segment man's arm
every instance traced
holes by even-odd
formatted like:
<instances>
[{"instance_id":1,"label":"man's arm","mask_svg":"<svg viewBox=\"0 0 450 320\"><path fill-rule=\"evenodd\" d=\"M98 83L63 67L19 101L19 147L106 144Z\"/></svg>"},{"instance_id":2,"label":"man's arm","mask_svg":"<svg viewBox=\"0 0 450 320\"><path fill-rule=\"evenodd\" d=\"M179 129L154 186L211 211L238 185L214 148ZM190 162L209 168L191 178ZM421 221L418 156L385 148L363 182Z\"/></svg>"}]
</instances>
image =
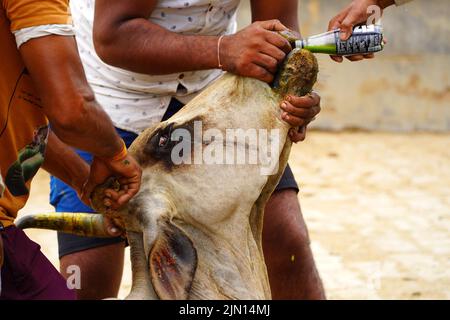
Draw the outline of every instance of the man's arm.
<instances>
[{"instance_id":1,"label":"man's arm","mask_svg":"<svg viewBox=\"0 0 450 320\"><path fill-rule=\"evenodd\" d=\"M108 64L141 73L157 75L179 72L219 68L219 49L222 69L237 74L256 78L271 83L278 62L282 61L290 48L289 43L282 37L271 31L284 30L284 26L277 21L265 21L250 26L234 35L224 37L218 46L219 36L184 35L169 31L147 20L156 6L157 0L96 0L94 26L94 44L99 57Z\"/></svg>"},{"instance_id":2,"label":"man's arm","mask_svg":"<svg viewBox=\"0 0 450 320\"><path fill-rule=\"evenodd\" d=\"M94 94L88 84L79 57L74 37L51 35L30 40L20 47L21 55L39 93L45 113L49 119L54 132L62 141L69 145L89 152L96 156L103 157L110 157L120 152L122 146L121 141L114 129L112 122L108 116L95 100Z\"/></svg>"},{"instance_id":3,"label":"man's arm","mask_svg":"<svg viewBox=\"0 0 450 320\"><path fill-rule=\"evenodd\" d=\"M74 37L52 35L33 39L20 46L20 52L27 68L40 95L44 112L49 119L52 129L61 141L69 145L92 153L95 157L96 169L91 171L89 182L84 192L87 198L93 188L104 181L111 175L116 175L122 178L123 186L127 191L122 195L114 206L118 207L122 205L138 192L140 184L141 170L133 158L126 154L123 142L117 134L109 117L95 100L94 95L87 82L78 53Z\"/></svg>"},{"instance_id":4,"label":"man's arm","mask_svg":"<svg viewBox=\"0 0 450 320\"><path fill-rule=\"evenodd\" d=\"M258 0L252 1L253 18L256 22L233 35L224 36L219 46L219 37L209 37L194 35L181 35L165 29L147 20L157 4L157 0L117 0L112 2L107 0L97 0L94 21L94 43L98 54L106 63L129 70L149 74L159 74L217 68L219 63L218 54L223 70L236 74L254 78L271 83L280 63L291 49L288 41L274 31L281 31L287 29L278 19L282 19L292 29L298 31L296 0L284 0L280 1ZM318 96L314 93L311 98L292 97L282 105L284 109L283 120L294 126L302 126L311 120L320 110ZM302 135L291 135L292 140L297 141L304 139L304 128ZM294 107L304 108L299 110Z\"/></svg>"},{"instance_id":5,"label":"man's arm","mask_svg":"<svg viewBox=\"0 0 450 320\"><path fill-rule=\"evenodd\" d=\"M109 64L140 73L155 74L167 74L185 71L218 68L216 51L217 37L213 36L188 36L172 32L148 20L158 1L154 0L118 0L114 1L104 0L97 0L95 4L95 13L93 34L95 48L100 58Z\"/></svg>"},{"instance_id":6,"label":"man's arm","mask_svg":"<svg viewBox=\"0 0 450 320\"><path fill-rule=\"evenodd\" d=\"M78 194L81 194L83 186L87 181L89 176L89 165L75 153L73 149L69 147L60 140L58 138L53 132L50 132L46 149L44 162L42 168L51 174L57 177L77 191Z\"/></svg>"}]
</instances>

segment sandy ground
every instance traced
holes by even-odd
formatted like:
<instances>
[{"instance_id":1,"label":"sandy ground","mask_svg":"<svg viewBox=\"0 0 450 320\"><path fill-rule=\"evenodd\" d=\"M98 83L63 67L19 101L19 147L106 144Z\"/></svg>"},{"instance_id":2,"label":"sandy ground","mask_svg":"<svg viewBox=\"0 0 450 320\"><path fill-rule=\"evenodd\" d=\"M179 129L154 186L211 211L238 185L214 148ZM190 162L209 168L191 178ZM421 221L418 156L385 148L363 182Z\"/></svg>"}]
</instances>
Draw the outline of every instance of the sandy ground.
<instances>
[{"instance_id":1,"label":"sandy ground","mask_svg":"<svg viewBox=\"0 0 450 320\"><path fill-rule=\"evenodd\" d=\"M306 142L296 146L293 150L290 163L302 189L300 196L304 215L310 230L313 250L329 299L450 299L450 135L424 134L398 134L353 132L333 133L311 132ZM33 183L31 199L21 214L53 210L48 204L48 176L41 171ZM28 234L43 247L44 253L58 266L56 238L55 233L50 231L30 230ZM128 250L120 297L124 297L130 289L131 278Z\"/></svg>"}]
</instances>

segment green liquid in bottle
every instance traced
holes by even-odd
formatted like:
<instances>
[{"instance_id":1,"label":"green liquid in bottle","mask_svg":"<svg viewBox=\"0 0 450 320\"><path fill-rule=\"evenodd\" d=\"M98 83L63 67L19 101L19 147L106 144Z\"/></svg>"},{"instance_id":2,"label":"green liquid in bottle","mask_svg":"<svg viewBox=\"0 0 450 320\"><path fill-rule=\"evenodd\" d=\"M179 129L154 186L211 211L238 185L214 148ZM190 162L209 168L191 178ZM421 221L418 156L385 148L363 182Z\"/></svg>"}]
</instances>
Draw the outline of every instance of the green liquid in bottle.
<instances>
[{"instance_id":1,"label":"green liquid in bottle","mask_svg":"<svg viewBox=\"0 0 450 320\"><path fill-rule=\"evenodd\" d=\"M314 53L320 53L343 56L372 53L381 51L383 48L383 40L382 27L379 25L372 25L368 26L359 26L354 28L351 37L345 41L340 40L340 30L335 30L301 40L297 40L293 43L293 47L306 49Z\"/></svg>"}]
</instances>

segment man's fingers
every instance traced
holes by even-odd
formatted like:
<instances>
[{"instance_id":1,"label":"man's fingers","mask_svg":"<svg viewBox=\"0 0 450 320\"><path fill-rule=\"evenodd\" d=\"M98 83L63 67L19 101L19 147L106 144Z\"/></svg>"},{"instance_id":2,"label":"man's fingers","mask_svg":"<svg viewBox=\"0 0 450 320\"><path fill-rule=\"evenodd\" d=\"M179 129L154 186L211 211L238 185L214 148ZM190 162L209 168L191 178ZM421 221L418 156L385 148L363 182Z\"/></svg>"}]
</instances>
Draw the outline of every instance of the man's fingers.
<instances>
[{"instance_id":1,"label":"man's fingers","mask_svg":"<svg viewBox=\"0 0 450 320\"><path fill-rule=\"evenodd\" d=\"M305 125L301 126L298 130L298 132L300 139L300 141L304 141L306 138L307 125Z\"/></svg>"},{"instance_id":2,"label":"man's fingers","mask_svg":"<svg viewBox=\"0 0 450 320\"><path fill-rule=\"evenodd\" d=\"M120 196L120 191L117 191L113 189L106 189L104 193L105 193L105 197L113 201L117 201Z\"/></svg>"},{"instance_id":3,"label":"man's fingers","mask_svg":"<svg viewBox=\"0 0 450 320\"><path fill-rule=\"evenodd\" d=\"M366 22L367 17L367 13L359 7L355 7L349 11L345 18L342 22L340 27L341 31L341 37L340 35L341 40L346 40L351 36L353 29L354 26L361 23Z\"/></svg>"},{"instance_id":4,"label":"man's fingers","mask_svg":"<svg viewBox=\"0 0 450 320\"><path fill-rule=\"evenodd\" d=\"M281 63L284 59L286 57L286 53L277 47L269 43L267 43L260 48L260 52L271 57L272 57L278 61L278 63Z\"/></svg>"},{"instance_id":5,"label":"man's fingers","mask_svg":"<svg viewBox=\"0 0 450 320\"><path fill-rule=\"evenodd\" d=\"M125 186L126 188L117 192L118 191L110 191L108 195L110 195L105 197L104 201L104 205L111 208L115 210L119 209L127 203L136 193L127 186Z\"/></svg>"},{"instance_id":6,"label":"man's fingers","mask_svg":"<svg viewBox=\"0 0 450 320\"><path fill-rule=\"evenodd\" d=\"M123 177L122 177L118 179L119 184L122 186L127 185L129 182L129 178Z\"/></svg>"},{"instance_id":7,"label":"man's fingers","mask_svg":"<svg viewBox=\"0 0 450 320\"><path fill-rule=\"evenodd\" d=\"M364 60L364 56L362 55L354 55L352 56L346 56L347 59L352 62L356 62L359 61Z\"/></svg>"},{"instance_id":8,"label":"man's fingers","mask_svg":"<svg viewBox=\"0 0 450 320\"><path fill-rule=\"evenodd\" d=\"M118 207L122 207L124 205L129 202L134 195L133 193L127 192L123 194L119 197L119 198L116 203L117 203Z\"/></svg>"},{"instance_id":9,"label":"man's fingers","mask_svg":"<svg viewBox=\"0 0 450 320\"><path fill-rule=\"evenodd\" d=\"M80 197L87 205L91 206L91 204L90 197L94 189L98 184L97 183L93 183L90 179L85 185L80 196Z\"/></svg>"},{"instance_id":10,"label":"man's fingers","mask_svg":"<svg viewBox=\"0 0 450 320\"><path fill-rule=\"evenodd\" d=\"M267 83L271 83L273 81L274 77L269 71L262 67L255 64L253 64L250 68L250 76L257 79Z\"/></svg>"},{"instance_id":11,"label":"man's fingers","mask_svg":"<svg viewBox=\"0 0 450 320\"><path fill-rule=\"evenodd\" d=\"M346 16L350 10L350 6L343 11L332 19L329 23L328 28L329 31L333 30L340 29L342 20L345 19ZM335 56L331 55L330 58L336 62L338 63L342 63L343 62L343 58L340 56Z\"/></svg>"},{"instance_id":12,"label":"man's fingers","mask_svg":"<svg viewBox=\"0 0 450 320\"><path fill-rule=\"evenodd\" d=\"M343 24L342 22L340 29L340 39L344 41L348 40L352 33L353 28L353 24L349 23Z\"/></svg>"},{"instance_id":13,"label":"man's fingers","mask_svg":"<svg viewBox=\"0 0 450 320\"><path fill-rule=\"evenodd\" d=\"M291 104L287 102L283 102L281 105L281 109L286 112L290 115L296 117L303 119L306 123L313 121L314 117L318 115L321 111L321 107L318 105L314 106L310 108L300 108L292 106Z\"/></svg>"},{"instance_id":14,"label":"man's fingers","mask_svg":"<svg viewBox=\"0 0 450 320\"><path fill-rule=\"evenodd\" d=\"M311 121L314 121L316 116L320 113L321 109L321 106L319 105L315 105L317 106L312 107L310 113L312 118Z\"/></svg>"},{"instance_id":15,"label":"man's fingers","mask_svg":"<svg viewBox=\"0 0 450 320\"><path fill-rule=\"evenodd\" d=\"M260 24L264 29L271 31L283 31L288 29L287 27L282 24L279 20L275 19L273 20L261 21Z\"/></svg>"},{"instance_id":16,"label":"man's fingers","mask_svg":"<svg viewBox=\"0 0 450 320\"><path fill-rule=\"evenodd\" d=\"M291 134L291 131L290 130L289 138L293 143L297 143L305 140L305 135L297 131L294 131L292 128L291 130L293 130Z\"/></svg>"},{"instance_id":17,"label":"man's fingers","mask_svg":"<svg viewBox=\"0 0 450 320\"><path fill-rule=\"evenodd\" d=\"M118 204L118 200L119 200L122 194L124 194L124 191L118 191L118 192L114 190L106 190L105 193L105 197L103 200L103 204L107 207L109 207L116 210L117 209L121 206Z\"/></svg>"},{"instance_id":18,"label":"man's fingers","mask_svg":"<svg viewBox=\"0 0 450 320\"><path fill-rule=\"evenodd\" d=\"M313 92L303 97L291 96L287 96L285 100L281 103L280 108L283 110L282 117L286 122L293 126L300 126L311 121L311 119L317 115L320 111L320 97L317 93Z\"/></svg>"},{"instance_id":19,"label":"man's fingers","mask_svg":"<svg viewBox=\"0 0 450 320\"><path fill-rule=\"evenodd\" d=\"M126 204L133 197L137 194L140 188L140 178L139 181L128 181L130 182L122 186L121 187L121 192L119 195L119 197L116 202L117 202L118 206L120 207Z\"/></svg>"},{"instance_id":20,"label":"man's fingers","mask_svg":"<svg viewBox=\"0 0 450 320\"><path fill-rule=\"evenodd\" d=\"M351 5L350 5L337 15L333 18L330 21L328 27L328 31L339 29L342 21L343 21L351 9Z\"/></svg>"},{"instance_id":21,"label":"man's fingers","mask_svg":"<svg viewBox=\"0 0 450 320\"><path fill-rule=\"evenodd\" d=\"M328 31L333 31L331 30L339 29L340 24L341 20L340 20L337 15L336 17L335 17L331 20L330 21L328 27Z\"/></svg>"},{"instance_id":22,"label":"man's fingers","mask_svg":"<svg viewBox=\"0 0 450 320\"><path fill-rule=\"evenodd\" d=\"M282 110L286 112L290 115L294 116L299 117L306 120L307 118L312 117L311 114L311 109L309 108L294 107L293 105L288 102L282 102L280 107L281 107Z\"/></svg>"},{"instance_id":23,"label":"man's fingers","mask_svg":"<svg viewBox=\"0 0 450 320\"><path fill-rule=\"evenodd\" d=\"M343 62L343 57L339 56L330 56L330 58L336 62L341 63Z\"/></svg>"},{"instance_id":24,"label":"man's fingers","mask_svg":"<svg viewBox=\"0 0 450 320\"><path fill-rule=\"evenodd\" d=\"M288 54L292 49L292 48L288 40L276 33L272 32L267 32L266 35L266 41L280 49L285 53Z\"/></svg>"},{"instance_id":25,"label":"man's fingers","mask_svg":"<svg viewBox=\"0 0 450 320\"><path fill-rule=\"evenodd\" d=\"M311 92L305 96L299 97L300 96L291 95L287 96L285 100L291 103L294 107L301 108L310 108L314 106L319 105L321 100L320 96L315 92Z\"/></svg>"},{"instance_id":26,"label":"man's fingers","mask_svg":"<svg viewBox=\"0 0 450 320\"><path fill-rule=\"evenodd\" d=\"M289 131L289 137L291 140L291 141L295 143L300 142L305 140L306 136L306 125L304 125L298 128L291 128Z\"/></svg>"},{"instance_id":27,"label":"man's fingers","mask_svg":"<svg viewBox=\"0 0 450 320\"><path fill-rule=\"evenodd\" d=\"M352 34L354 26L365 22L367 19L366 5L359 3L355 1L351 3L348 7L332 19L330 21L328 26L328 30L340 29L340 40L346 41ZM355 56L349 57L345 57L351 61L359 61L365 58L369 59L375 57L372 55L368 55L367 57ZM343 57L334 56L330 58L339 63L343 61Z\"/></svg>"},{"instance_id":28,"label":"man's fingers","mask_svg":"<svg viewBox=\"0 0 450 320\"><path fill-rule=\"evenodd\" d=\"M359 55L347 56L345 58L352 62L355 62L360 61L366 59L371 59L375 58L375 54L374 53L370 53L370 54ZM330 56L333 60L339 63L343 62L343 57L339 56Z\"/></svg>"},{"instance_id":29,"label":"man's fingers","mask_svg":"<svg viewBox=\"0 0 450 320\"><path fill-rule=\"evenodd\" d=\"M105 190L104 205L113 209L119 209L129 201L133 197L138 193L140 186L139 182L130 181L130 179L126 179L122 178L120 181L121 186L119 191L114 190L110 189Z\"/></svg>"},{"instance_id":30,"label":"man's fingers","mask_svg":"<svg viewBox=\"0 0 450 320\"><path fill-rule=\"evenodd\" d=\"M275 74L277 70L278 65L278 61L274 58L265 54L260 53L255 59L255 63L268 71L272 74Z\"/></svg>"},{"instance_id":31,"label":"man's fingers","mask_svg":"<svg viewBox=\"0 0 450 320\"><path fill-rule=\"evenodd\" d=\"M304 125L306 122L303 118L295 116L286 112L283 112L282 115L282 119L290 125L294 127Z\"/></svg>"},{"instance_id":32,"label":"man's fingers","mask_svg":"<svg viewBox=\"0 0 450 320\"><path fill-rule=\"evenodd\" d=\"M359 18L360 20L360 15L358 11L354 10L350 10L346 17L345 18L342 22L340 26L340 37L342 41L348 40L348 39L352 34L353 29L354 25L360 23Z\"/></svg>"}]
</instances>

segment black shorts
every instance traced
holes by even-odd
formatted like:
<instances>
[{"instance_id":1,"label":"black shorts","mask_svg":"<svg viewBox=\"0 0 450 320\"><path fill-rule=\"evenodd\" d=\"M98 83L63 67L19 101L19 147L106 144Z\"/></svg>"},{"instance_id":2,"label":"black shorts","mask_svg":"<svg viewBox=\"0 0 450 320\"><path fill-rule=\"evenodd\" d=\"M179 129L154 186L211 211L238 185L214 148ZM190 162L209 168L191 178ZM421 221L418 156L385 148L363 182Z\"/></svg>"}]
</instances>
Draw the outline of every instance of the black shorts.
<instances>
[{"instance_id":1,"label":"black shorts","mask_svg":"<svg viewBox=\"0 0 450 320\"><path fill-rule=\"evenodd\" d=\"M59 256L60 258L66 255L73 253L107 245L124 242L124 239L120 237L116 238L99 238L85 237L58 232L58 236ZM86 206L79 200L75 191L56 178L52 177L51 182L51 202L55 207L57 212L93 212L90 208ZM275 190L278 191L288 189L293 189L298 193L299 189L291 169L288 164ZM165 120L169 118L182 108L183 104L173 98L162 120ZM116 129L128 147L137 136L136 134L119 129ZM79 155L89 163L91 160L91 155L79 150L78 151Z\"/></svg>"}]
</instances>

